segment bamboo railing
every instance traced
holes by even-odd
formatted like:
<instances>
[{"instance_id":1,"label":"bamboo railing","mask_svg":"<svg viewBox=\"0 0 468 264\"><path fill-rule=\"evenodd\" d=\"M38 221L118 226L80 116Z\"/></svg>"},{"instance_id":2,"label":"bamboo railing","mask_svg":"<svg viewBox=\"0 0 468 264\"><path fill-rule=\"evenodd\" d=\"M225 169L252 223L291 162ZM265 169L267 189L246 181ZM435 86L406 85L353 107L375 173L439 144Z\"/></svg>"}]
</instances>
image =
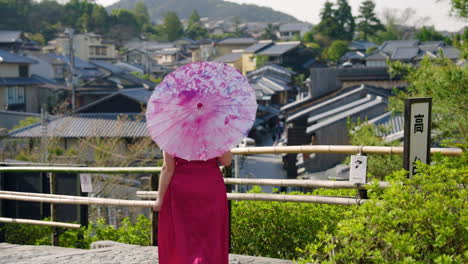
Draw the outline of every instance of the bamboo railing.
<instances>
[{"instance_id":1,"label":"bamboo railing","mask_svg":"<svg viewBox=\"0 0 468 264\"><path fill-rule=\"evenodd\" d=\"M242 154L246 155L251 154L272 154L295 153L324 153L347 154L392 154L403 155L403 147L379 146L362 146L340 145L305 145L303 146L282 146L260 147L234 148L230 151L234 154ZM445 156L461 156L462 150L458 148L431 148L431 154L440 153Z\"/></svg>"},{"instance_id":2,"label":"bamboo railing","mask_svg":"<svg viewBox=\"0 0 468 264\"><path fill-rule=\"evenodd\" d=\"M295 180L277 179L257 179L231 178L230 170L223 170L225 174L224 180L226 185L256 185L289 186L313 188L358 189L358 197L337 197L309 195L262 194L258 193L227 193L229 200L275 201L288 202L299 202L342 205L351 205L362 204L365 200L359 191L365 192L367 185L356 185L350 182L334 181ZM305 153L373 154L403 155L403 147L359 146L315 145L317 146L284 146L262 147L235 148L230 151L234 154L239 155L262 154ZM152 208L154 201L148 201L74 196L51 194L14 192L0 190L0 199L17 200L35 202L43 202L53 204L64 204L118 206ZM97 167L93 168L74 166L26 166L29 164L21 164L22 166L11 167L7 166L0 166L0 172L48 172L55 173L59 172L72 173L91 173L124 174L147 173L152 174L152 189L156 190L158 177L154 175L161 173L161 167ZM19 223L71 228L80 228L79 224L63 223L52 221L46 221L0 217L0 223ZM462 154L462 150L457 148L431 148L431 154L438 153L445 156L458 156ZM139 191L136 196L146 199L155 199L157 191L144 192ZM156 240L155 236L157 232L156 225L156 214L152 213L152 237L153 245ZM379 182L380 188L389 188L388 182Z\"/></svg>"},{"instance_id":3,"label":"bamboo railing","mask_svg":"<svg viewBox=\"0 0 468 264\"><path fill-rule=\"evenodd\" d=\"M274 194L252 193L227 193L228 200L234 200L265 201L288 202L318 203L320 204L349 205L361 204L366 201L358 198L348 197L333 197L329 196L307 195L294 195ZM157 195L157 192L151 191L137 191L137 197L144 199L156 199Z\"/></svg>"},{"instance_id":4,"label":"bamboo railing","mask_svg":"<svg viewBox=\"0 0 468 264\"><path fill-rule=\"evenodd\" d=\"M0 217L0 223L8 223L25 224L29 224L45 226L49 226L67 228L72 228L76 229L82 227L78 224L66 223L61 222L47 221L39 220L10 218L4 217Z\"/></svg>"}]
</instances>

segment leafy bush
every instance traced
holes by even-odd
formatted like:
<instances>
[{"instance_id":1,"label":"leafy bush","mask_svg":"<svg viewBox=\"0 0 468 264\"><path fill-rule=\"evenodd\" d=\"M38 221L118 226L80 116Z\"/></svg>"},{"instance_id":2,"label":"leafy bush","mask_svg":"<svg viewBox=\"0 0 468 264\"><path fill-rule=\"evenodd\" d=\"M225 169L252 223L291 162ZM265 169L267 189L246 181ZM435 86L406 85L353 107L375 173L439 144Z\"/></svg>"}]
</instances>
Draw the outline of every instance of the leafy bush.
<instances>
[{"instance_id":1,"label":"leafy bush","mask_svg":"<svg viewBox=\"0 0 468 264\"><path fill-rule=\"evenodd\" d=\"M385 132L385 128L364 122L359 120L355 123L348 120L347 124L349 131L350 145L361 146L398 146L401 141L386 142L379 136L377 136L377 131ZM402 157L398 155L376 154L368 155L367 170L367 179L374 179L385 180L386 176L391 174L396 171L400 170L403 162ZM345 164L349 164L350 158L348 157L344 162Z\"/></svg>"},{"instance_id":2,"label":"leafy bush","mask_svg":"<svg viewBox=\"0 0 468 264\"><path fill-rule=\"evenodd\" d=\"M393 173L391 181L392 187L382 191L375 191L376 195L363 205L355 208L346 214L346 218L338 223L335 231L326 227L321 230L315 243L310 244L307 248L310 257L303 262L336 263L466 263L468 255L467 247L468 241L468 199L468 190L466 189L468 156L465 151L463 157L455 159L436 157L435 165L430 166L419 163L417 167L420 172L412 179L407 179L405 170Z\"/></svg>"},{"instance_id":3,"label":"leafy bush","mask_svg":"<svg viewBox=\"0 0 468 264\"><path fill-rule=\"evenodd\" d=\"M232 201L232 221L231 225L233 253L248 255L253 255L286 259L293 259L302 256L302 251L308 243L315 240L317 233L323 226L327 226L332 230L338 221L343 217L344 213L350 210L350 207L346 206L304 203L255 201ZM317 190L310 194L350 196L354 194L355 190ZM249 192L260 192L260 187L256 186ZM296 192L287 194L304 194Z\"/></svg>"},{"instance_id":4,"label":"leafy bush","mask_svg":"<svg viewBox=\"0 0 468 264\"><path fill-rule=\"evenodd\" d=\"M128 244L133 244L146 246L150 244L150 220L143 215L139 215L136 222L134 224L126 217L119 228L106 224L104 219L98 219L95 223L91 222L87 227L83 227L79 229L63 229L59 228L59 245L64 247L81 248L89 248L91 243L95 241L106 240L110 240ZM50 245L52 228L50 227L19 224L6 224L2 228L6 233L5 241L9 243L18 244L41 245Z\"/></svg>"},{"instance_id":5,"label":"leafy bush","mask_svg":"<svg viewBox=\"0 0 468 264\"><path fill-rule=\"evenodd\" d=\"M15 244L38 245L47 244L51 245L51 236L52 228L45 226L30 225L24 224L5 224L0 227L1 231L5 232L5 242ZM48 219L44 219L45 221L50 220Z\"/></svg>"}]
</instances>

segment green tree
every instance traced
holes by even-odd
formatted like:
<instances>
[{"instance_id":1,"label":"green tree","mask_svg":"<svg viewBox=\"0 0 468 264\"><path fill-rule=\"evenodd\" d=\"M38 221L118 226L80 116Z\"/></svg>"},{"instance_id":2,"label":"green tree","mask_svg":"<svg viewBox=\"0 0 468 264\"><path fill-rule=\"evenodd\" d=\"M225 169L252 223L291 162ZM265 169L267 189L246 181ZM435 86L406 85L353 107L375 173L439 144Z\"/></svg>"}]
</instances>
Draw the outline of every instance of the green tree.
<instances>
[{"instance_id":1,"label":"green tree","mask_svg":"<svg viewBox=\"0 0 468 264\"><path fill-rule=\"evenodd\" d=\"M363 2L359 8L360 14L357 18L358 18L357 30L359 33L359 38L362 39L367 40L369 36L374 35L379 31L385 29L378 18L376 17L375 10L375 3L371 0L367 0Z\"/></svg>"},{"instance_id":2,"label":"green tree","mask_svg":"<svg viewBox=\"0 0 468 264\"><path fill-rule=\"evenodd\" d=\"M151 24L150 19L150 17L147 6L142 2L137 2L133 10L133 15L134 15L137 22L140 27L140 29L143 25L147 24Z\"/></svg>"},{"instance_id":3,"label":"green tree","mask_svg":"<svg viewBox=\"0 0 468 264\"><path fill-rule=\"evenodd\" d=\"M87 13L83 13L83 15L81 15L77 22L78 28L82 32L87 32L92 31L91 28L91 21L90 17Z\"/></svg>"},{"instance_id":4,"label":"green tree","mask_svg":"<svg viewBox=\"0 0 468 264\"><path fill-rule=\"evenodd\" d=\"M435 30L434 27L427 27L423 26L416 34L416 38L420 41L424 42L425 41L443 41L447 44L450 44L451 41L450 38L444 36L440 33Z\"/></svg>"},{"instance_id":5,"label":"green tree","mask_svg":"<svg viewBox=\"0 0 468 264\"><path fill-rule=\"evenodd\" d=\"M90 19L91 23L92 31L102 34L104 34L108 32L109 20L109 16L107 12L104 7L98 5L94 5L93 8Z\"/></svg>"},{"instance_id":6,"label":"green tree","mask_svg":"<svg viewBox=\"0 0 468 264\"><path fill-rule=\"evenodd\" d=\"M336 63L348 50L348 44L350 44L346 41L341 40L337 40L332 42L332 44L323 51L322 56L325 59L327 59Z\"/></svg>"},{"instance_id":7,"label":"green tree","mask_svg":"<svg viewBox=\"0 0 468 264\"><path fill-rule=\"evenodd\" d=\"M108 36L116 40L117 46L122 46L124 42L129 40L139 35L140 31L138 22L133 13L128 10L124 9L113 9L110 18L111 22L111 26L109 31Z\"/></svg>"},{"instance_id":8,"label":"green tree","mask_svg":"<svg viewBox=\"0 0 468 264\"><path fill-rule=\"evenodd\" d=\"M315 27L315 31L320 34L332 38L336 38L338 37L338 33L337 22L335 18L335 11L333 8L333 4L328 1L324 3L324 7L321 11L320 16L320 23Z\"/></svg>"},{"instance_id":9,"label":"green tree","mask_svg":"<svg viewBox=\"0 0 468 264\"><path fill-rule=\"evenodd\" d=\"M354 35L355 27L355 23L354 18L352 15L351 8L346 0L338 0L337 3L338 6L334 13L334 18L336 22L337 26L337 34L336 38L349 41L353 39Z\"/></svg>"},{"instance_id":10,"label":"green tree","mask_svg":"<svg viewBox=\"0 0 468 264\"><path fill-rule=\"evenodd\" d=\"M303 41L306 43L314 42L314 35L313 31L309 31L305 33L303 37Z\"/></svg>"},{"instance_id":11,"label":"green tree","mask_svg":"<svg viewBox=\"0 0 468 264\"><path fill-rule=\"evenodd\" d=\"M381 137L376 134L379 132L387 132L388 129L359 120L355 123L349 122L348 119L348 124L350 143L351 145L362 146L396 146L400 145L400 141L386 142ZM401 169L402 163L402 157L398 155L384 155L374 154L369 156L367 166L367 175L368 181L375 179L382 180L382 181L387 179L385 177ZM350 160L348 157L344 163L349 164Z\"/></svg>"},{"instance_id":12,"label":"green tree","mask_svg":"<svg viewBox=\"0 0 468 264\"><path fill-rule=\"evenodd\" d=\"M452 9L452 13L456 15L457 16L464 18L468 17L468 0L451 0Z\"/></svg>"},{"instance_id":13,"label":"green tree","mask_svg":"<svg viewBox=\"0 0 468 264\"><path fill-rule=\"evenodd\" d=\"M241 27L241 22L240 18L236 16L233 20L234 26L234 35L237 37L242 37L247 35L247 34L244 27Z\"/></svg>"},{"instance_id":14,"label":"green tree","mask_svg":"<svg viewBox=\"0 0 468 264\"><path fill-rule=\"evenodd\" d=\"M36 41L39 45L44 46L46 42L44 36L40 33L36 33L34 34L30 34L26 37L29 38L31 40Z\"/></svg>"},{"instance_id":15,"label":"green tree","mask_svg":"<svg viewBox=\"0 0 468 264\"><path fill-rule=\"evenodd\" d=\"M208 36L208 32L204 26L202 24L200 20L200 16L196 10L193 10L188 22L188 26L186 32L186 36L190 38L195 40L198 39L202 39L207 37Z\"/></svg>"},{"instance_id":16,"label":"green tree","mask_svg":"<svg viewBox=\"0 0 468 264\"><path fill-rule=\"evenodd\" d=\"M261 36L262 39L272 40L276 40L278 39L276 33L278 30L278 26L272 25L274 24L269 23L265 29Z\"/></svg>"},{"instance_id":17,"label":"green tree","mask_svg":"<svg viewBox=\"0 0 468 264\"><path fill-rule=\"evenodd\" d=\"M435 139L437 141L445 140L447 144L461 143L465 145L468 141L468 100L468 67L462 67L458 66L448 58L440 58L432 59L425 57L421 62L419 67L414 67L398 62L394 62L390 64L390 72L394 75L399 75L409 82L409 86L405 92L399 92L396 97L391 99L390 107L395 112L403 112L403 99L410 97L432 97L433 124L434 131L437 131Z\"/></svg>"},{"instance_id":18,"label":"green tree","mask_svg":"<svg viewBox=\"0 0 468 264\"><path fill-rule=\"evenodd\" d=\"M183 26L179 19L179 18L175 12L169 12L165 15L164 19L163 26L165 34L167 35L168 41L173 41L183 36L184 31Z\"/></svg>"}]
</instances>

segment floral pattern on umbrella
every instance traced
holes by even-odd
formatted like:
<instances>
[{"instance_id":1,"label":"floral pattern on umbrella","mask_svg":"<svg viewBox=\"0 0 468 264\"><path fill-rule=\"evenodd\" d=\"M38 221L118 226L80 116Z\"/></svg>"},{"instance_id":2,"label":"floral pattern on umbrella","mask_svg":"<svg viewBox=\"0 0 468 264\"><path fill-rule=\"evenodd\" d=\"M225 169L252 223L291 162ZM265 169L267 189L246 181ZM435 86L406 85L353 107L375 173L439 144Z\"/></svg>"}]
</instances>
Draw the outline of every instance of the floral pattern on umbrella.
<instances>
[{"instance_id":1,"label":"floral pattern on umbrella","mask_svg":"<svg viewBox=\"0 0 468 264\"><path fill-rule=\"evenodd\" d=\"M179 68L165 77L163 81L156 87L147 104L146 118L149 134L161 149L174 156L188 160L207 160L221 155L228 150L239 144L242 138L246 137L255 120L257 105L254 92L248 81L238 70L225 64L216 62L200 62L189 64Z\"/></svg>"}]
</instances>

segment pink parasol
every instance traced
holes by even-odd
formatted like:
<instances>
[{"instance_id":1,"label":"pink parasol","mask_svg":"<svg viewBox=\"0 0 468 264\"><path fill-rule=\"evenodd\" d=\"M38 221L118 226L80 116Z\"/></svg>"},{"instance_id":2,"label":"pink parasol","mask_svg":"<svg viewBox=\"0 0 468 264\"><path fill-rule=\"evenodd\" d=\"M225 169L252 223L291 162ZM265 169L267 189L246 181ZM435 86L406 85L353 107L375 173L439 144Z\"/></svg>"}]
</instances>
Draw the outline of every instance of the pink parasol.
<instances>
[{"instance_id":1,"label":"pink parasol","mask_svg":"<svg viewBox=\"0 0 468 264\"><path fill-rule=\"evenodd\" d=\"M225 64L216 62L200 62L189 64L179 68L165 77L163 81L156 87L147 105L146 117L148 130L151 137L161 149L174 156L188 160L207 160L221 155L225 152L239 144L242 138L246 137L255 120L257 106L254 91L249 84L247 79L236 69Z\"/></svg>"}]
</instances>

